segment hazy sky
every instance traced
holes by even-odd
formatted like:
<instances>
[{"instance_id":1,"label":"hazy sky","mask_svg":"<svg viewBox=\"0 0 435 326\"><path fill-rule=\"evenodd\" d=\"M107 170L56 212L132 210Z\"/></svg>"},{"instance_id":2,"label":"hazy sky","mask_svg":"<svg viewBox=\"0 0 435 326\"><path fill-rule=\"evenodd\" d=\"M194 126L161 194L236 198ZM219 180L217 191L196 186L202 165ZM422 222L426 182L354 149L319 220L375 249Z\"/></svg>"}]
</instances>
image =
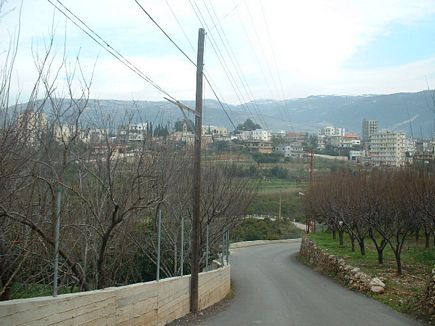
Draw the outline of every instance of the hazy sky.
<instances>
[{"instance_id":1,"label":"hazy sky","mask_svg":"<svg viewBox=\"0 0 435 326\"><path fill-rule=\"evenodd\" d=\"M138 0L142 5L173 38L194 60L198 29L201 25L196 14L205 18L207 35L205 54L205 69L222 99L227 102L236 103L263 98L283 99L322 94L366 94L424 90L428 85L435 89L435 0L228 0ZM58 59L62 56L64 43L71 73L77 54L88 79L95 64L91 98L161 100L163 95L127 69L103 50L61 14L46 0L23 0L19 49L14 72L13 93L20 92L24 98L31 90L35 77L34 56L42 54L53 26L55 31L55 50ZM195 67L185 59L152 23L133 0L63 0L66 6L160 86L178 99L195 99ZM0 15L0 63L4 63L11 41L17 36L20 1L8 0L3 6ZM210 88L205 87L205 98L213 98ZM65 79L64 75L59 76L59 89Z\"/></svg>"}]
</instances>

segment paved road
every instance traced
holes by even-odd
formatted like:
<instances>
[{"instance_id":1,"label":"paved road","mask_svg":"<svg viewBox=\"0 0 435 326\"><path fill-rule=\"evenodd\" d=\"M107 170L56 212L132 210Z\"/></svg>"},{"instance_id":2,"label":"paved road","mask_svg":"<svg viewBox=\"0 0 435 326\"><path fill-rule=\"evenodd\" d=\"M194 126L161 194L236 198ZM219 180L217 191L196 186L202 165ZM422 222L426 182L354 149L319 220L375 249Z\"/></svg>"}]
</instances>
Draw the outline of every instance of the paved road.
<instances>
[{"instance_id":1,"label":"paved road","mask_svg":"<svg viewBox=\"0 0 435 326\"><path fill-rule=\"evenodd\" d=\"M334 281L300 264L296 259L296 255L299 249L299 243L287 243L285 244L274 244L237 249L231 254L232 273L235 289L235 297L226 309L212 316L200 325L210 326L215 325L259 325L314 326L369 325L384 326L421 325L415 321L403 315L372 299L342 287Z\"/></svg>"}]
</instances>

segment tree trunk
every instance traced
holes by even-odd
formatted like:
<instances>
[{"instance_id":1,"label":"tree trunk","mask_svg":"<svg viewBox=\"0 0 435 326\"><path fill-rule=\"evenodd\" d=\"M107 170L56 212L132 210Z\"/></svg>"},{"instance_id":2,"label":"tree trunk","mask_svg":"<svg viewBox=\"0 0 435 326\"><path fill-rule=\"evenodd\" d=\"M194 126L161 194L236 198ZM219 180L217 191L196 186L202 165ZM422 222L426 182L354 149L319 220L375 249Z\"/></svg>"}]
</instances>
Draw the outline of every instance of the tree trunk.
<instances>
[{"instance_id":1,"label":"tree trunk","mask_svg":"<svg viewBox=\"0 0 435 326\"><path fill-rule=\"evenodd\" d=\"M344 231L338 230L339 238L339 242L340 246L343 246L344 244Z\"/></svg>"},{"instance_id":2,"label":"tree trunk","mask_svg":"<svg viewBox=\"0 0 435 326\"><path fill-rule=\"evenodd\" d=\"M425 233L425 248L428 249L429 249L430 245L430 233L429 231L425 232L427 231L423 232Z\"/></svg>"},{"instance_id":3,"label":"tree trunk","mask_svg":"<svg viewBox=\"0 0 435 326\"><path fill-rule=\"evenodd\" d=\"M333 228L332 233L333 240L336 240L336 230L334 229Z\"/></svg>"},{"instance_id":4,"label":"tree trunk","mask_svg":"<svg viewBox=\"0 0 435 326\"><path fill-rule=\"evenodd\" d=\"M418 244L419 241L419 237L420 239L419 234L420 228L417 228L415 232L415 239Z\"/></svg>"},{"instance_id":5,"label":"tree trunk","mask_svg":"<svg viewBox=\"0 0 435 326\"><path fill-rule=\"evenodd\" d=\"M383 265L384 261L383 254L383 248L381 249L380 247L378 250L377 248L378 263L382 265Z\"/></svg>"},{"instance_id":6,"label":"tree trunk","mask_svg":"<svg viewBox=\"0 0 435 326\"><path fill-rule=\"evenodd\" d=\"M364 239L360 239L362 240L358 241L360 249L360 252L362 256L365 256L366 252L365 251L365 243Z\"/></svg>"},{"instance_id":7,"label":"tree trunk","mask_svg":"<svg viewBox=\"0 0 435 326\"><path fill-rule=\"evenodd\" d=\"M0 283L1 287L0 289L3 289L1 294L0 297L0 301L5 301L10 299L11 285L12 284L8 284L9 281L8 276L4 275L1 275L2 280L1 278Z\"/></svg>"},{"instance_id":8,"label":"tree trunk","mask_svg":"<svg viewBox=\"0 0 435 326\"><path fill-rule=\"evenodd\" d=\"M355 252L355 241L356 239L354 233L351 231L347 232L347 233L349 236L351 243L351 251L354 252Z\"/></svg>"},{"instance_id":9,"label":"tree trunk","mask_svg":"<svg viewBox=\"0 0 435 326\"><path fill-rule=\"evenodd\" d=\"M398 251L397 248L395 251L394 249L395 260L396 258L397 273L398 275L402 275L402 268L401 259L401 255Z\"/></svg>"}]
</instances>

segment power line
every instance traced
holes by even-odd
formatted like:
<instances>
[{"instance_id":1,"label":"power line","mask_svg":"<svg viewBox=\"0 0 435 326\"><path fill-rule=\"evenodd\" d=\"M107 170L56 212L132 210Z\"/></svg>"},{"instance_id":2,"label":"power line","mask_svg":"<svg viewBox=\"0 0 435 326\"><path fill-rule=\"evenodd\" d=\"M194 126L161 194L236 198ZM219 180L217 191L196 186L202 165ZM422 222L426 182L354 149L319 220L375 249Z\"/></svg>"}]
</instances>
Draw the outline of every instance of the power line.
<instances>
[{"instance_id":1,"label":"power line","mask_svg":"<svg viewBox=\"0 0 435 326\"><path fill-rule=\"evenodd\" d=\"M284 94L284 90L282 82L277 63L276 57L272 40L269 28L264 9L262 2L259 0L261 10L266 29L266 33L268 38L271 50L272 56L278 79L278 82L281 90L281 94L284 102L285 107L288 109L287 102L285 99Z\"/></svg>"},{"instance_id":2,"label":"power line","mask_svg":"<svg viewBox=\"0 0 435 326\"><path fill-rule=\"evenodd\" d=\"M56 0L57 3L65 9L62 9L50 0L47 0L53 7L61 13L78 28L88 36L96 43L125 66L132 71L142 79L177 103L181 103L176 98L162 88L149 77L146 75L136 66L115 49L96 32L81 19L65 6L60 0ZM140 4L136 2L145 12L153 22L176 47L190 62L196 66L196 64L175 42L143 8ZM213 87L208 77L204 74L206 80L217 100L233 127L236 129L235 125L225 108L216 91ZM71 18L72 15L75 19ZM247 145L243 142L248 149Z\"/></svg>"},{"instance_id":3,"label":"power line","mask_svg":"<svg viewBox=\"0 0 435 326\"><path fill-rule=\"evenodd\" d=\"M270 84L267 76L264 70L263 64L259 58L259 57L255 48L254 43L249 34L241 16L238 10L236 10L238 19L239 19L241 25L244 33L253 53L262 75L266 84L271 95L271 98L275 97L274 96L271 85Z\"/></svg>"},{"instance_id":4,"label":"power line","mask_svg":"<svg viewBox=\"0 0 435 326\"><path fill-rule=\"evenodd\" d=\"M170 41L191 63L196 67L196 63L181 49L178 45L165 31L148 12L137 0L134 0L136 3L141 9L148 17L159 29Z\"/></svg>"},{"instance_id":5,"label":"power line","mask_svg":"<svg viewBox=\"0 0 435 326\"><path fill-rule=\"evenodd\" d=\"M213 5L211 1L209 0L209 3L212 10L212 14L210 11L208 6L204 0L204 4L209 15L214 24L214 20L213 16L215 17L216 21L213 28L217 26L216 30L221 41L232 63L246 93L251 99L253 106L254 110L259 118L259 119L266 129L268 129L267 124L263 116L260 114L258 106L252 93L248 83L247 83L245 78L240 64L234 52L223 28L220 22ZM233 8L236 9L237 7ZM220 33L219 28L221 31Z\"/></svg>"},{"instance_id":6,"label":"power line","mask_svg":"<svg viewBox=\"0 0 435 326\"><path fill-rule=\"evenodd\" d=\"M146 75L136 66L126 58L118 51L114 48L97 33L91 28L82 20L64 5L60 0L55 1L64 9L62 9L50 0L46 0L61 13L70 21L107 52L113 56L125 66L132 71L142 79L159 91L175 101L177 101L170 93L166 91L162 88L149 77ZM74 19L69 16L72 15ZM84 27L80 26L81 23Z\"/></svg>"},{"instance_id":7,"label":"power line","mask_svg":"<svg viewBox=\"0 0 435 326\"><path fill-rule=\"evenodd\" d=\"M248 102L245 100L241 91L235 80L235 79L228 66L222 53L217 45L217 43L214 38L210 32L210 42L211 46L217 57L235 93L241 104L246 110L254 121L256 120L248 106L244 103ZM197 17L201 25L205 27L209 30L208 24L207 24L205 19L200 9L196 4L196 3L189 0L189 2Z\"/></svg>"},{"instance_id":8,"label":"power line","mask_svg":"<svg viewBox=\"0 0 435 326\"><path fill-rule=\"evenodd\" d=\"M177 23L177 24L182 32L184 36L188 42L194 54L195 52L195 48L189 38L182 25L172 8L168 1L169 0L165 0L166 3L172 15Z\"/></svg>"},{"instance_id":9,"label":"power line","mask_svg":"<svg viewBox=\"0 0 435 326\"><path fill-rule=\"evenodd\" d=\"M141 9L159 29L165 36L188 60L190 62L196 67L196 63L187 55L185 51L181 49L181 48L170 36L157 22L145 8L136 0L135 1ZM236 129L236 126L233 121L229 115L217 93L211 82L211 78L210 78L205 74L204 73L204 77L207 83L212 91L220 106L229 120L232 126ZM186 34L185 35L189 42L190 44L190 42ZM179 24L181 29L183 30L180 23ZM175 17L176 17L172 10L171 11ZM177 18L176 20L178 22L179 22ZM193 48L192 44L191 45Z\"/></svg>"}]
</instances>

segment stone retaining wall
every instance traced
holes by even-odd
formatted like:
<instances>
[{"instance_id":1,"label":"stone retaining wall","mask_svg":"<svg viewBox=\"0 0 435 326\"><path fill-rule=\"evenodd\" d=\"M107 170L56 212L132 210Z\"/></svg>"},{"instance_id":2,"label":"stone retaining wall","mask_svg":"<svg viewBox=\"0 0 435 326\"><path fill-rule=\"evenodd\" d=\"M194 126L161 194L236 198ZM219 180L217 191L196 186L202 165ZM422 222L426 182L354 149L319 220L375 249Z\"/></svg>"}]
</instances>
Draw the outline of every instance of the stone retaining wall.
<instances>
[{"instance_id":1,"label":"stone retaining wall","mask_svg":"<svg viewBox=\"0 0 435 326\"><path fill-rule=\"evenodd\" d=\"M432 316L432 319L435 323L435 268L433 268L432 271L424 297L424 301L426 302L429 314Z\"/></svg>"},{"instance_id":2,"label":"stone retaining wall","mask_svg":"<svg viewBox=\"0 0 435 326\"><path fill-rule=\"evenodd\" d=\"M164 279L159 282L156 281L100 290L61 295L57 297L43 297L5 301L0 303L0 325L164 325L189 313L190 275L182 277ZM219 269L199 274L199 306L201 310L222 300L230 291L230 265Z\"/></svg>"},{"instance_id":3,"label":"stone retaining wall","mask_svg":"<svg viewBox=\"0 0 435 326\"><path fill-rule=\"evenodd\" d=\"M300 249L300 256L306 263L323 272L335 275L347 286L362 292L366 292L370 291L378 293L383 293L385 289L385 285L382 278L372 278L366 274L360 271L360 269L347 264L344 260L328 253L320 248L311 240L303 237Z\"/></svg>"}]
</instances>

